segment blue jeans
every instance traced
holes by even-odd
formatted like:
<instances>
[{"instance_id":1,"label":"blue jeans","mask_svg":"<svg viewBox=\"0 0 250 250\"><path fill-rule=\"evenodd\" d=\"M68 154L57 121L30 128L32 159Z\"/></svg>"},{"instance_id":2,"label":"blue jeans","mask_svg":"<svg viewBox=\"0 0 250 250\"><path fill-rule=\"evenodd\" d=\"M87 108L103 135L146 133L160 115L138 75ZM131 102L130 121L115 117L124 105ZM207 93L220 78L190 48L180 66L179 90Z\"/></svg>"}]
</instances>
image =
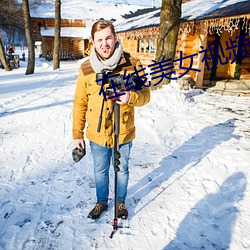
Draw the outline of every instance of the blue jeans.
<instances>
[{"instance_id":1,"label":"blue jeans","mask_svg":"<svg viewBox=\"0 0 250 250\"><path fill-rule=\"evenodd\" d=\"M109 203L108 202L109 190L109 172L111 160L112 158L112 164L114 161L114 148L109 148L106 146L104 147L90 141L90 145L91 151L93 157L94 165L94 170L96 190L97 202L101 202L105 204ZM127 193L127 189L129 176L128 163L130 155L130 151L132 146L132 141L126 143L119 145L119 151L121 155L120 161L121 163L119 166L120 170L118 173L118 187L117 200L124 203Z\"/></svg>"}]
</instances>

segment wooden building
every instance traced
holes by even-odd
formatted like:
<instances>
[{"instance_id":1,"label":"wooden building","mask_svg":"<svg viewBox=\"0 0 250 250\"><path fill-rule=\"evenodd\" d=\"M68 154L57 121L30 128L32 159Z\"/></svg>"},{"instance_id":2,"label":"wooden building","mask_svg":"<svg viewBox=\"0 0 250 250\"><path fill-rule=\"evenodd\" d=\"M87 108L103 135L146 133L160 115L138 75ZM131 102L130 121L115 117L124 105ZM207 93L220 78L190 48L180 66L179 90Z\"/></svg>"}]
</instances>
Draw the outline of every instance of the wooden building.
<instances>
[{"instance_id":1,"label":"wooden building","mask_svg":"<svg viewBox=\"0 0 250 250\"><path fill-rule=\"evenodd\" d=\"M225 0L218 4L218 1L213 0L209 1L194 0L192 1L186 1L182 5L182 17L179 32L175 59L177 60L181 57L188 57L182 63L182 67L189 67L193 58L192 68L200 70L199 72L190 70L187 74L195 81L195 85L199 87L213 86L216 81L223 79L250 79L250 40L249 36L250 30L250 6L249 1L243 0L233 1ZM160 8L149 9L146 13L138 12L126 17L123 21L115 22L116 30L125 50L141 60L144 65L150 65L155 58L160 19ZM186 69L181 69L179 61L175 63L176 76L179 76L186 72ZM206 4L209 5L206 9Z\"/></svg>"},{"instance_id":2,"label":"wooden building","mask_svg":"<svg viewBox=\"0 0 250 250\"><path fill-rule=\"evenodd\" d=\"M89 54L90 47L90 30L93 22L100 19L115 20L121 18L121 16L140 9L146 8L146 6L135 5L131 4L119 4L107 2L74 0L61 0L61 43L60 54L62 58L66 55L73 54L77 59ZM53 51L54 37L54 26L55 6L54 2L48 0L31 10L31 18L33 30L33 36L35 41L42 41L42 52L41 56L45 58Z\"/></svg>"},{"instance_id":3,"label":"wooden building","mask_svg":"<svg viewBox=\"0 0 250 250\"><path fill-rule=\"evenodd\" d=\"M61 59L68 59L72 56L77 59L82 58L86 55L87 49L89 45L90 31L90 27L93 21L75 20L61 19L61 32L60 51L60 55ZM54 22L55 22L54 18L32 18L33 36L35 41L42 41L41 49L42 53L40 57L47 58L50 56L53 51L54 41Z\"/></svg>"}]
</instances>

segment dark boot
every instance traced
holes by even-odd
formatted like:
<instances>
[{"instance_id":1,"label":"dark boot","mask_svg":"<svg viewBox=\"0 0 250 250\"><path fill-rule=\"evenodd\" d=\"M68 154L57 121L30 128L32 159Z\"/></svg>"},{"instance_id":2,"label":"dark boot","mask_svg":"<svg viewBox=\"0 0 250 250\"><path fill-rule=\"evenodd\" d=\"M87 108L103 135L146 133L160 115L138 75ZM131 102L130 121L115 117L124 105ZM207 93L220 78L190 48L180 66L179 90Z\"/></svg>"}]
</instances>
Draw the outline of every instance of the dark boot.
<instances>
[{"instance_id":1,"label":"dark boot","mask_svg":"<svg viewBox=\"0 0 250 250\"><path fill-rule=\"evenodd\" d=\"M100 217L101 213L102 214L106 209L107 211L108 205L104 204L100 202L97 202L95 206L90 212L88 216L88 218L90 218L94 220Z\"/></svg>"},{"instance_id":2,"label":"dark boot","mask_svg":"<svg viewBox=\"0 0 250 250\"><path fill-rule=\"evenodd\" d=\"M117 217L120 218L127 219L128 215L128 211L127 210L124 202L118 202L117 205L117 209L118 207L117 212Z\"/></svg>"}]
</instances>

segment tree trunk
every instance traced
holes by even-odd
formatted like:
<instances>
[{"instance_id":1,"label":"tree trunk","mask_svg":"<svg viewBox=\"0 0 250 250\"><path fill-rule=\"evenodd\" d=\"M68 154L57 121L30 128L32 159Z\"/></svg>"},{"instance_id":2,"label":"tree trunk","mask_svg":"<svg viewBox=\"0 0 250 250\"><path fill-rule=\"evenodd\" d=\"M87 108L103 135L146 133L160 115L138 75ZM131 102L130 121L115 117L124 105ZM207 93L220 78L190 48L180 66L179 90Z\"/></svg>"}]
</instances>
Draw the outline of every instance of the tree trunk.
<instances>
[{"instance_id":1,"label":"tree trunk","mask_svg":"<svg viewBox=\"0 0 250 250\"><path fill-rule=\"evenodd\" d=\"M55 26L54 41L53 58L53 70L60 68L59 47L60 49L60 32L61 24L60 26L61 20L61 0L55 0Z\"/></svg>"},{"instance_id":2,"label":"tree trunk","mask_svg":"<svg viewBox=\"0 0 250 250\"><path fill-rule=\"evenodd\" d=\"M181 6L182 0L162 0L162 5L160 17L160 25L158 41L155 61L158 63L162 61L162 60L166 60L170 59L170 61L164 64L170 63L171 64L164 68L169 68L173 65L173 61L175 57L176 46L177 42L181 15ZM153 83L152 89L161 88L163 84L168 84L170 81L171 74L167 74L175 69L170 69L168 70L164 70L164 73L168 78L165 77L163 78L160 77L152 80L152 85ZM160 76L163 72L158 73L153 75L153 77Z\"/></svg>"},{"instance_id":3,"label":"tree trunk","mask_svg":"<svg viewBox=\"0 0 250 250\"><path fill-rule=\"evenodd\" d=\"M1 63L6 71L10 71L11 69L7 62L5 53L3 44L2 43L1 36L0 39L0 59Z\"/></svg>"},{"instance_id":4,"label":"tree trunk","mask_svg":"<svg viewBox=\"0 0 250 250\"><path fill-rule=\"evenodd\" d=\"M22 5L24 18L25 34L28 47L28 63L25 75L33 74L34 73L35 63L35 56L34 43L32 35L32 30L30 18L29 1L27 0L22 0Z\"/></svg>"}]
</instances>

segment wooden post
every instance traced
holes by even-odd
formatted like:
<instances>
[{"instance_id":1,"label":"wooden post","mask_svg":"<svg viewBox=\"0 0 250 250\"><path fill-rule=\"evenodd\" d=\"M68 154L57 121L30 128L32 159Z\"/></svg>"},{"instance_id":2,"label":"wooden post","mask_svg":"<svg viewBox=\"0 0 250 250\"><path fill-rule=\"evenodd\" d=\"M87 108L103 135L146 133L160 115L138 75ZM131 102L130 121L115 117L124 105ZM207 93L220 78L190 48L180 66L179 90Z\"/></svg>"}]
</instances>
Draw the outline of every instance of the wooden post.
<instances>
[{"instance_id":1,"label":"wooden post","mask_svg":"<svg viewBox=\"0 0 250 250\"><path fill-rule=\"evenodd\" d=\"M197 69L202 70L199 72L197 72L195 80L196 84L197 87L201 87L203 86L204 72L205 62L202 63L202 59L204 55L203 53L199 53L198 56ZM199 50L201 50L200 46L204 47L204 49L207 49L207 35L204 34L204 30L203 32L202 30L198 36L199 40Z\"/></svg>"}]
</instances>

